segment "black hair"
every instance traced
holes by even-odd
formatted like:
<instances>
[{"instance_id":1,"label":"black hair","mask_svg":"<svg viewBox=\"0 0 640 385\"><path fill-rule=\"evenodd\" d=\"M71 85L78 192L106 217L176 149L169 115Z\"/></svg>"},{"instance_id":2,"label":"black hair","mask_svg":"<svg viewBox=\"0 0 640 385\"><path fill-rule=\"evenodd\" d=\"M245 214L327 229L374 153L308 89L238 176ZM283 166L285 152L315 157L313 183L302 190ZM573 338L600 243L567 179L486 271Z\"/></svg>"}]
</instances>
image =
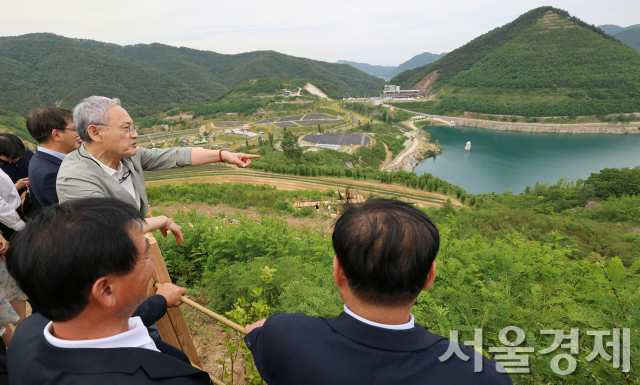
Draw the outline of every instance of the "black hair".
<instances>
[{"instance_id":1,"label":"black hair","mask_svg":"<svg viewBox=\"0 0 640 385\"><path fill-rule=\"evenodd\" d=\"M108 274L125 275L133 271L138 260L138 250L128 231L136 226L140 226L144 219L142 215L134 206L115 198L88 198L47 207L43 209L27 223L25 229L15 234L6 257L7 269L36 308L47 318L53 321L62 322L74 319L87 306L90 292L96 280Z\"/></svg>"},{"instance_id":2,"label":"black hair","mask_svg":"<svg viewBox=\"0 0 640 385\"><path fill-rule=\"evenodd\" d=\"M363 301L372 304L389 307L404 306L414 301L426 283L428 273L439 250L440 239L437 227L427 215L410 205L397 200L381 199L371 199L360 205L347 205L342 215L335 224L332 240L337 257L343 269L349 286L356 296Z\"/></svg>"},{"instance_id":3,"label":"black hair","mask_svg":"<svg viewBox=\"0 0 640 385\"><path fill-rule=\"evenodd\" d=\"M26 123L27 129L33 138L39 143L44 143L48 141L54 129L64 130L73 117L72 111L52 106L42 106L28 113L26 119Z\"/></svg>"},{"instance_id":4,"label":"black hair","mask_svg":"<svg viewBox=\"0 0 640 385\"><path fill-rule=\"evenodd\" d=\"M24 144L20 138L13 134L9 133L0 133L0 154L10 159L15 159L19 158L24 154L25 150Z\"/></svg>"}]
</instances>

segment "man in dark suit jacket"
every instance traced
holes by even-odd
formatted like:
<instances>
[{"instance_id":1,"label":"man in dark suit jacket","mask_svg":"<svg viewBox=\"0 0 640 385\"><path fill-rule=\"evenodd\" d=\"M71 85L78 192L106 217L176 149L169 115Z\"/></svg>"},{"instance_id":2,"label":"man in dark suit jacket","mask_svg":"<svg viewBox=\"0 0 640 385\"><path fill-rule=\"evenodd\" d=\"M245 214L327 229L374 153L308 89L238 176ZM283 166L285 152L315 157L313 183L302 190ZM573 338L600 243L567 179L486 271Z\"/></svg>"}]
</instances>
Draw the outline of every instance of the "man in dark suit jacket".
<instances>
[{"instance_id":1,"label":"man in dark suit jacket","mask_svg":"<svg viewBox=\"0 0 640 385\"><path fill-rule=\"evenodd\" d=\"M30 187L41 207L45 207L59 202L56 190L56 180L60 166L66 155L77 149L81 142L74 125L71 111L51 106L44 106L31 111L28 115L26 125L30 134L39 144L35 154L30 160L29 167Z\"/></svg>"},{"instance_id":2,"label":"man in dark suit jacket","mask_svg":"<svg viewBox=\"0 0 640 385\"><path fill-rule=\"evenodd\" d=\"M334 259L334 279L345 305L343 313L332 319L310 317L302 314L277 314L246 327L245 342L253 354L258 371L269 385L290 384L472 384L476 385L491 384L511 385L511 380L501 366L465 346L459 345L432 333L415 323L410 309L422 290L427 290L433 283L436 273L435 258L439 248L439 235L435 224L422 212L402 202L382 199L368 200L361 207L349 206L334 226L333 244L336 255ZM467 357L467 361L446 354L452 347ZM482 360L482 372L475 371L475 359Z\"/></svg>"},{"instance_id":3,"label":"man in dark suit jacket","mask_svg":"<svg viewBox=\"0 0 640 385\"><path fill-rule=\"evenodd\" d=\"M143 215L131 204L110 198L90 198L45 208L29 221L25 229L15 236L7 256L7 268L23 290L39 309L40 313L27 318L17 328L10 348L7 352L7 364L10 384L41 384L210 384L208 373L191 366L187 357L180 351L161 341L150 337L145 326L155 321L163 314L162 303L147 301L148 308L141 309L153 271L148 243L142 232ZM135 317L136 308L143 317ZM180 302L179 295L170 301Z\"/></svg>"}]
</instances>

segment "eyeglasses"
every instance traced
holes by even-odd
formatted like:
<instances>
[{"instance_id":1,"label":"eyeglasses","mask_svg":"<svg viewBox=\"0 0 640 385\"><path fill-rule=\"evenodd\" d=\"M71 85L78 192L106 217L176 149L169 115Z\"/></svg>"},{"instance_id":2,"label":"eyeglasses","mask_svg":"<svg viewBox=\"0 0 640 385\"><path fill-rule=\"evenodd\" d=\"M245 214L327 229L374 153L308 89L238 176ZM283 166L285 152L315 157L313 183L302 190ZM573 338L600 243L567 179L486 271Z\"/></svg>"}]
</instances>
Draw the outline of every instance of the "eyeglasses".
<instances>
[{"instance_id":1,"label":"eyeglasses","mask_svg":"<svg viewBox=\"0 0 640 385\"><path fill-rule=\"evenodd\" d=\"M117 125L112 125L102 124L98 123L93 125L102 126L110 126L119 128L123 130L128 130L130 137L135 130L135 126L133 125L127 126L129 127L124 127Z\"/></svg>"}]
</instances>

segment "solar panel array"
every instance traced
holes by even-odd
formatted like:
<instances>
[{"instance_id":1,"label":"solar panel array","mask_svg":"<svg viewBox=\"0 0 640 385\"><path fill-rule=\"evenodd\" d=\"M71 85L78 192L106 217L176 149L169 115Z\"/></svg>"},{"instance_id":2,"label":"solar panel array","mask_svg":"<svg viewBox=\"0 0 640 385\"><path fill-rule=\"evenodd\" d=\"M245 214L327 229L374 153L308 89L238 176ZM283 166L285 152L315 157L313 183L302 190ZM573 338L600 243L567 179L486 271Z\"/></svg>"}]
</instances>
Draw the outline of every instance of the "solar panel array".
<instances>
[{"instance_id":1,"label":"solar panel array","mask_svg":"<svg viewBox=\"0 0 640 385\"><path fill-rule=\"evenodd\" d=\"M329 134L313 134L305 135L302 139L307 142L319 144L344 145L355 145L368 144L371 140L369 136L365 134L361 133L331 133Z\"/></svg>"},{"instance_id":2,"label":"solar panel array","mask_svg":"<svg viewBox=\"0 0 640 385\"><path fill-rule=\"evenodd\" d=\"M293 121L301 120L302 119L304 115L295 115L293 116L289 116L280 118L277 122Z\"/></svg>"},{"instance_id":3,"label":"solar panel array","mask_svg":"<svg viewBox=\"0 0 640 385\"><path fill-rule=\"evenodd\" d=\"M281 128L290 128L299 127L294 122L288 121L284 121L286 122L279 122L275 123L275 125Z\"/></svg>"},{"instance_id":4,"label":"solar panel array","mask_svg":"<svg viewBox=\"0 0 640 385\"><path fill-rule=\"evenodd\" d=\"M297 121L297 123L301 125L306 127L311 126L315 126L319 124L324 125L336 123L341 123L344 121L342 120L303 120L301 121Z\"/></svg>"},{"instance_id":5,"label":"solar panel array","mask_svg":"<svg viewBox=\"0 0 640 385\"><path fill-rule=\"evenodd\" d=\"M306 114L303 120L319 120L317 119L324 120L333 120L338 119L338 117L327 114L321 113L316 113L314 114Z\"/></svg>"}]
</instances>

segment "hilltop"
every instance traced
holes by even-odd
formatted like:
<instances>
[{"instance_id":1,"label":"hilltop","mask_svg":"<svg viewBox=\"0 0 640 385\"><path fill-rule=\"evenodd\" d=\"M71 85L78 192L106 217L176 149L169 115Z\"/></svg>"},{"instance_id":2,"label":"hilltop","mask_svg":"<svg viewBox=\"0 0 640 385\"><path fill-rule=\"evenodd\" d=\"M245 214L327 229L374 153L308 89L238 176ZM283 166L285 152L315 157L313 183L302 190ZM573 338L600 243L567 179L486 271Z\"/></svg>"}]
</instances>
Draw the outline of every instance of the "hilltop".
<instances>
[{"instance_id":1,"label":"hilltop","mask_svg":"<svg viewBox=\"0 0 640 385\"><path fill-rule=\"evenodd\" d=\"M365 63L361 63L341 60L336 63L343 64L348 64L369 74L389 80L401 72L425 65L435 61L447 54L445 53L439 54L434 54L427 52L415 56L398 66L386 66L372 65Z\"/></svg>"},{"instance_id":2,"label":"hilltop","mask_svg":"<svg viewBox=\"0 0 640 385\"><path fill-rule=\"evenodd\" d=\"M133 116L143 116L157 112L164 106L189 102L210 102L239 84L254 78L311 79L318 88L327 87L326 93L335 95L371 93L385 83L382 79L369 75L353 67L291 56L272 51L260 51L229 55L155 43L123 46L90 40L74 39L46 33L0 38L0 108L21 114L34 107L46 104L69 108L88 95L97 94L119 97Z\"/></svg>"},{"instance_id":3,"label":"hilltop","mask_svg":"<svg viewBox=\"0 0 640 385\"><path fill-rule=\"evenodd\" d=\"M589 25L561 10L550 7L541 7L525 13L512 22L482 35L431 64L401 73L390 81L406 89L417 88L441 103L430 102L431 109L443 112L458 110L496 114L535 116L564 116L619 113L640 111L640 54L593 25Z\"/></svg>"}]
</instances>

